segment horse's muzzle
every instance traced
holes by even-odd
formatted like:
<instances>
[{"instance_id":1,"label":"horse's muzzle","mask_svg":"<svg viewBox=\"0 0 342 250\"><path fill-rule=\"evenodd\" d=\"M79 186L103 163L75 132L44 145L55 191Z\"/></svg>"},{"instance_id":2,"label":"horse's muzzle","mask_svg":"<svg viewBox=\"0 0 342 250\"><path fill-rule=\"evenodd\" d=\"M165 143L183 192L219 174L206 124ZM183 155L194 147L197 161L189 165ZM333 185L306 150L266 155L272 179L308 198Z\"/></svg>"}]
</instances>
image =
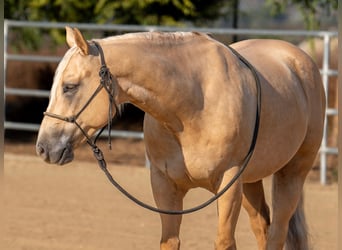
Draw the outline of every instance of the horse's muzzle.
<instances>
[{"instance_id":1,"label":"horse's muzzle","mask_svg":"<svg viewBox=\"0 0 342 250\"><path fill-rule=\"evenodd\" d=\"M71 144L69 143L68 143L64 145L60 143L53 145L42 141L38 141L36 145L36 151L38 156L42 157L45 162L53 164L63 165L72 161L74 157L73 149Z\"/></svg>"}]
</instances>

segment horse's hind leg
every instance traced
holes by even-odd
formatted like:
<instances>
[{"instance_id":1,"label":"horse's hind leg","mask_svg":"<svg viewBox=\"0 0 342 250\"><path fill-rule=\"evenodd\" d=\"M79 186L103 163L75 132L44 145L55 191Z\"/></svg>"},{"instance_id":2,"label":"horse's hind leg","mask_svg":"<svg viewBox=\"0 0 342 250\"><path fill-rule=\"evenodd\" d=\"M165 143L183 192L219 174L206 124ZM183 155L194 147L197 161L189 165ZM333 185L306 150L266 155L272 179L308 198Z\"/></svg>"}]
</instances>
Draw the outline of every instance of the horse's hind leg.
<instances>
[{"instance_id":1,"label":"horse's hind leg","mask_svg":"<svg viewBox=\"0 0 342 250\"><path fill-rule=\"evenodd\" d=\"M302 191L305 178L311 167L314 158L312 157L307 158L303 155L297 154L297 157L293 158L286 166L274 174L272 196L273 200L272 204L273 210L272 222L268 234L267 250L282 250L286 241L286 250L308 250L308 240L304 215L302 197Z\"/></svg>"},{"instance_id":2,"label":"horse's hind leg","mask_svg":"<svg viewBox=\"0 0 342 250\"><path fill-rule=\"evenodd\" d=\"M165 210L176 210L178 211L183 209L183 199L186 192L178 189L174 183L155 167L151 166L151 181L153 192L154 198L158 208ZM160 250L178 250L180 246L179 234L182 217L181 215L174 215L160 214L161 221L162 227L162 233L160 245Z\"/></svg>"},{"instance_id":3,"label":"horse's hind leg","mask_svg":"<svg viewBox=\"0 0 342 250\"><path fill-rule=\"evenodd\" d=\"M251 226L257 240L258 244L258 249L263 250L266 248L267 234L268 228L270 224L270 219L269 208L267 204L265 199L263 185L261 180L254 183L247 183L243 184L243 199L242 203L248 214L250 219Z\"/></svg>"}]
</instances>

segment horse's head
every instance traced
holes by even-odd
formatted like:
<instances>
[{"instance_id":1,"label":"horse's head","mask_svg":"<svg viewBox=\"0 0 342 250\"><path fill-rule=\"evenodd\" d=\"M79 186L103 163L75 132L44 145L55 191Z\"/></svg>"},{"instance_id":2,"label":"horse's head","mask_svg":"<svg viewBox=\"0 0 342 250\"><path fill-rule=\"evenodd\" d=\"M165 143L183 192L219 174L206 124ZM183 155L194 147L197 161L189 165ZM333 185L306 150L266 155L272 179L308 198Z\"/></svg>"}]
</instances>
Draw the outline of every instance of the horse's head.
<instances>
[{"instance_id":1,"label":"horse's head","mask_svg":"<svg viewBox=\"0 0 342 250\"><path fill-rule=\"evenodd\" d=\"M48 163L64 164L73 160L73 149L86 140L85 136L77 126L78 124L86 134L90 136L94 134L98 129L106 124L108 117L108 107L110 104L107 96L108 94L106 90L102 88L91 101L88 105L87 103L93 94L97 90L100 81L99 72L101 65L99 51L96 46L89 44L84 38L78 29L67 28L67 42L70 48L66 53L60 63L56 71L53 84L51 91L49 104L47 110L47 114L42 121L39 132L36 147L37 154L43 158ZM63 119L75 117L77 116L77 124L65 121Z\"/></svg>"}]
</instances>

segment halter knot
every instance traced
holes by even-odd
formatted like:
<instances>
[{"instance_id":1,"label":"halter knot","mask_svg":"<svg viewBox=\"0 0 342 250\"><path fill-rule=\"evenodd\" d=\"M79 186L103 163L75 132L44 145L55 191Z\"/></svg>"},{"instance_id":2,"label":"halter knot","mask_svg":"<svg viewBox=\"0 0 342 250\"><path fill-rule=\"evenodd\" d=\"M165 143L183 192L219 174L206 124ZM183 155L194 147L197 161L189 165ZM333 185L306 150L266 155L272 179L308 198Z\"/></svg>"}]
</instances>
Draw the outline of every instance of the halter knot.
<instances>
[{"instance_id":1,"label":"halter knot","mask_svg":"<svg viewBox=\"0 0 342 250\"><path fill-rule=\"evenodd\" d=\"M95 144L92 148L95 158L99 161L105 160L104 159L104 157L102 152Z\"/></svg>"},{"instance_id":2,"label":"halter knot","mask_svg":"<svg viewBox=\"0 0 342 250\"><path fill-rule=\"evenodd\" d=\"M69 116L71 117L66 117L65 121L71 123L75 123L76 121L76 117L74 116Z\"/></svg>"},{"instance_id":3,"label":"halter knot","mask_svg":"<svg viewBox=\"0 0 342 250\"><path fill-rule=\"evenodd\" d=\"M101 79L105 79L107 76L107 79L109 74L110 76L110 73L108 67L106 65L102 65L99 71L99 77L100 75Z\"/></svg>"}]
</instances>

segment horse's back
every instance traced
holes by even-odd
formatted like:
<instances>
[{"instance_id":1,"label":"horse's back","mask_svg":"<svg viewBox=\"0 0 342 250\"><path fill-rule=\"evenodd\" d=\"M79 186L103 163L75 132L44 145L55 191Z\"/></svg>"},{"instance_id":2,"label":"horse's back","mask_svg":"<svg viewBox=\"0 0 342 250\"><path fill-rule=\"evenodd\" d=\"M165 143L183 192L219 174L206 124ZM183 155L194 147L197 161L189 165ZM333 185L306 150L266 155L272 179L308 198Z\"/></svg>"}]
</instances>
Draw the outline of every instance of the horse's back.
<instances>
[{"instance_id":1,"label":"horse's back","mask_svg":"<svg viewBox=\"0 0 342 250\"><path fill-rule=\"evenodd\" d=\"M313 98L315 104L320 104L323 109L325 108L325 98L324 91L319 70L313 60L303 51L296 46L287 42L281 40L261 39L252 39L239 42L232 45L232 47L238 50L265 78L270 77L269 85L284 83L281 81L271 81L273 77L277 78L279 76L274 76L272 69L276 70L279 69L291 71L293 77L298 77L298 84L300 84L306 96L308 102L311 102Z\"/></svg>"}]
</instances>

